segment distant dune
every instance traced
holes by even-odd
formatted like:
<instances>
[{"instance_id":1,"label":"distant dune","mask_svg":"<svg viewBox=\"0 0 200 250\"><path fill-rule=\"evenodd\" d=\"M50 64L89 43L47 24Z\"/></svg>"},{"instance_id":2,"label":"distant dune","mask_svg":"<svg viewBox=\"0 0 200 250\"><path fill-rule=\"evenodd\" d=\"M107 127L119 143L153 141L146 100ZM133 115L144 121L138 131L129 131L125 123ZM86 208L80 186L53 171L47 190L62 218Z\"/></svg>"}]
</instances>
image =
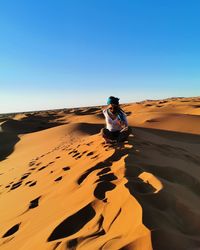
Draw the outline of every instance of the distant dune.
<instances>
[{"instance_id":1,"label":"distant dune","mask_svg":"<svg viewBox=\"0 0 200 250\"><path fill-rule=\"evenodd\" d=\"M195 250L200 249L200 151L200 96L191 98L170 98L163 100L147 100L142 102L125 104L121 105L127 115L129 123L133 130L128 142L112 147L105 144L100 134L100 130L105 124L104 118L102 114L102 107L91 107L35 112L16 114L0 117L1 130L0 137L0 250L58 250L73 249L96 250L100 249L113 250L121 249L126 250Z\"/></svg>"}]
</instances>

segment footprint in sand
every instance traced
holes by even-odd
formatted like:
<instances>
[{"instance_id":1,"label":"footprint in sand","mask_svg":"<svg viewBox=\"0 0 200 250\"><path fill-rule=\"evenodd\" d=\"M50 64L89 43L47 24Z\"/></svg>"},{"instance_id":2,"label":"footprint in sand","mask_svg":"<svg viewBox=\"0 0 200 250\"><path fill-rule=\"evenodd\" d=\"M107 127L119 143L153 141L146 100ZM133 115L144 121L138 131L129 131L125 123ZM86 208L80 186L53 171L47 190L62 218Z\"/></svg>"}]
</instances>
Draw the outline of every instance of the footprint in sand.
<instances>
[{"instance_id":1,"label":"footprint in sand","mask_svg":"<svg viewBox=\"0 0 200 250\"><path fill-rule=\"evenodd\" d=\"M55 162L53 161L47 164L49 165L46 166L51 165Z\"/></svg>"},{"instance_id":2,"label":"footprint in sand","mask_svg":"<svg viewBox=\"0 0 200 250\"><path fill-rule=\"evenodd\" d=\"M29 161L29 167L34 166L35 165L35 161L31 161L30 163Z\"/></svg>"},{"instance_id":3,"label":"footprint in sand","mask_svg":"<svg viewBox=\"0 0 200 250\"><path fill-rule=\"evenodd\" d=\"M38 181L32 181L30 185L28 186L30 187L35 186L37 182Z\"/></svg>"},{"instance_id":4,"label":"footprint in sand","mask_svg":"<svg viewBox=\"0 0 200 250\"><path fill-rule=\"evenodd\" d=\"M86 156L90 156L94 154L94 152L90 152L86 154Z\"/></svg>"},{"instance_id":5,"label":"footprint in sand","mask_svg":"<svg viewBox=\"0 0 200 250\"><path fill-rule=\"evenodd\" d=\"M26 173L22 176L20 180L23 180L27 178L31 173L29 172L27 173Z\"/></svg>"},{"instance_id":6,"label":"footprint in sand","mask_svg":"<svg viewBox=\"0 0 200 250\"><path fill-rule=\"evenodd\" d=\"M70 170L70 167L63 167L63 169L62 167L63 171L67 171Z\"/></svg>"},{"instance_id":7,"label":"footprint in sand","mask_svg":"<svg viewBox=\"0 0 200 250\"><path fill-rule=\"evenodd\" d=\"M57 182L61 180L62 180L62 176L59 177L53 181Z\"/></svg>"},{"instance_id":8,"label":"footprint in sand","mask_svg":"<svg viewBox=\"0 0 200 250\"><path fill-rule=\"evenodd\" d=\"M7 237L17 232L19 229L21 223L19 223L15 225L8 230L2 237L3 238Z\"/></svg>"},{"instance_id":9,"label":"footprint in sand","mask_svg":"<svg viewBox=\"0 0 200 250\"><path fill-rule=\"evenodd\" d=\"M35 170L37 168L30 168L30 170Z\"/></svg>"},{"instance_id":10,"label":"footprint in sand","mask_svg":"<svg viewBox=\"0 0 200 250\"><path fill-rule=\"evenodd\" d=\"M98 155L94 155L96 156L91 157L91 159L94 159L98 157Z\"/></svg>"},{"instance_id":11,"label":"footprint in sand","mask_svg":"<svg viewBox=\"0 0 200 250\"><path fill-rule=\"evenodd\" d=\"M82 152L82 156L83 155L89 151L85 150L86 151Z\"/></svg>"},{"instance_id":12,"label":"footprint in sand","mask_svg":"<svg viewBox=\"0 0 200 250\"><path fill-rule=\"evenodd\" d=\"M33 181L28 181L24 184L27 185Z\"/></svg>"},{"instance_id":13,"label":"footprint in sand","mask_svg":"<svg viewBox=\"0 0 200 250\"><path fill-rule=\"evenodd\" d=\"M40 196L35 199L31 201L30 200L29 209L32 209L38 206L39 205L38 202L39 204L39 199L42 197Z\"/></svg>"},{"instance_id":14,"label":"footprint in sand","mask_svg":"<svg viewBox=\"0 0 200 250\"><path fill-rule=\"evenodd\" d=\"M21 187L22 181L22 180L19 181L13 184L11 188L9 189L12 190L13 190L19 187L20 185Z\"/></svg>"},{"instance_id":15,"label":"footprint in sand","mask_svg":"<svg viewBox=\"0 0 200 250\"><path fill-rule=\"evenodd\" d=\"M37 170L40 171L46 168L48 166L42 166L42 167Z\"/></svg>"},{"instance_id":16,"label":"footprint in sand","mask_svg":"<svg viewBox=\"0 0 200 250\"><path fill-rule=\"evenodd\" d=\"M80 154L79 156L75 157L76 160L82 157Z\"/></svg>"},{"instance_id":17,"label":"footprint in sand","mask_svg":"<svg viewBox=\"0 0 200 250\"><path fill-rule=\"evenodd\" d=\"M80 155L80 153L78 152L73 155L74 158Z\"/></svg>"}]
</instances>

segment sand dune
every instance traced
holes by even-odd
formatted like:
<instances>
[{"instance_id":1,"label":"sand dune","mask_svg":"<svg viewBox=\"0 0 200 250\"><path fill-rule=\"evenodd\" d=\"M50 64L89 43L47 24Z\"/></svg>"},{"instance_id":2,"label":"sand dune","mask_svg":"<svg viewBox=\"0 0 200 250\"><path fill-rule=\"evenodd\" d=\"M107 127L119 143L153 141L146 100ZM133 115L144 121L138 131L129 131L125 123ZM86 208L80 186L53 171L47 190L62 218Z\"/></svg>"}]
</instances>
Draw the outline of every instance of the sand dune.
<instances>
[{"instance_id":1,"label":"sand dune","mask_svg":"<svg viewBox=\"0 0 200 250\"><path fill-rule=\"evenodd\" d=\"M141 102L122 105L128 116L128 120L133 129L133 134L129 137L129 141L114 147L107 146L99 133L104 124L101 107L82 108L56 111L45 111L28 114L18 114L3 120L1 126L0 141L1 145L0 154L1 159L0 166L0 249L5 250L15 249L24 250L34 250L95 249L151 250L177 250L200 249L200 197L200 130L198 125L200 120L200 97L195 98L171 98L163 100Z\"/></svg>"}]
</instances>

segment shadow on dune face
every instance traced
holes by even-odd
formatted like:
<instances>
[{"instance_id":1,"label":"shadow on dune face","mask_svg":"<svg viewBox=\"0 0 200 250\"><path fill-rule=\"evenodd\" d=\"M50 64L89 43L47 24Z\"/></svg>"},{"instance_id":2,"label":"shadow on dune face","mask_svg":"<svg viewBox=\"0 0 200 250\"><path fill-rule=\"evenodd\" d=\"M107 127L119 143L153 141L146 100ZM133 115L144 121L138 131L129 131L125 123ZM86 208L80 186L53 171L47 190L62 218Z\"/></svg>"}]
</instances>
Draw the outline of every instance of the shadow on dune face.
<instances>
[{"instance_id":1,"label":"shadow on dune face","mask_svg":"<svg viewBox=\"0 0 200 250\"><path fill-rule=\"evenodd\" d=\"M74 110L73 111L74 114L77 115L89 115L96 114L102 111L101 110L101 109L97 107L94 107L90 108L78 108Z\"/></svg>"},{"instance_id":2,"label":"shadow on dune face","mask_svg":"<svg viewBox=\"0 0 200 250\"><path fill-rule=\"evenodd\" d=\"M17 136L17 134L6 132L0 132L0 161L4 160L5 158L13 152L15 144L21 139Z\"/></svg>"},{"instance_id":3,"label":"shadow on dune face","mask_svg":"<svg viewBox=\"0 0 200 250\"><path fill-rule=\"evenodd\" d=\"M21 134L25 134L39 131L53 127L61 125L66 124L66 121L65 123L56 121L54 120L59 118L59 116L52 114L41 115L33 114L35 115L28 114L28 115L20 120L7 119L5 122L1 124L0 141L0 161L3 160L13 152L15 144L20 140L19 136L17 135Z\"/></svg>"},{"instance_id":4,"label":"shadow on dune face","mask_svg":"<svg viewBox=\"0 0 200 250\"><path fill-rule=\"evenodd\" d=\"M48 241L58 240L59 239L67 237L76 233L81 230L84 226L86 224L94 217L96 213L94 209L92 208L91 204L89 204L87 205L81 209L76 213L67 218L56 227L51 234L48 239Z\"/></svg>"},{"instance_id":5,"label":"shadow on dune face","mask_svg":"<svg viewBox=\"0 0 200 250\"><path fill-rule=\"evenodd\" d=\"M199 200L200 188L200 173L198 177L186 170L189 166L196 170L200 167L200 158L196 153L200 147L200 136L183 133L178 133L154 129L140 128L134 128L135 139L130 142L133 146L125 160L126 171L125 176L128 181L126 185L129 191L138 201L142 207L143 211L143 221L146 227L151 230L153 249L158 250L166 250L173 249L180 250L197 249L200 245L200 239L199 235L200 229L200 214L195 210L196 205L195 200ZM153 186L138 176L144 172L153 174L159 180L162 185L162 189L157 192ZM190 151L192 145L195 151ZM185 144L181 149L181 143ZM186 146L189 142L190 146Z\"/></svg>"},{"instance_id":6,"label":"shadow on dune face","mask_svg":"<svg viewBox=\"0 0 200 250\"><path fill-rule=\"evenodd\" d=\"M101 127L102 129L104 125L102 124L84 123L78 123L74 126L74 130L76 130L89 135L93 135L99 133L101 129Z\"/></svg>"},{"instance_id":7,"label":"shadow on dune face","mask_svg":"<svg viewBox=\"0 0 200 250\"><path fill-rule=\"evenodd\" d=\"M200 144L200 135L188 133L179 132L175 131L166 130L151 128L137 127L136 125L134 128L139 131L150 132L150 133L155 135L162 136L162 138L174 140L178 142L183 142L195 144Z\"/></svg>"},{"instance_id":8,"label":"shadow on dune face","mask_svg":"<svg viewBox=\"0 0 200 250\"><path fill-rule=\"evenodd\" d=\"M67 124L55 121L55 119L60 118L57 116L50 115L50 117L48 116L30 115L26 117L21 119L22 120L17 120L9 119L2 124L1 127L3 132L10 132L18 134L24 134L38 131L53 127L64 124Z\"/></svg>"}]
</instances>

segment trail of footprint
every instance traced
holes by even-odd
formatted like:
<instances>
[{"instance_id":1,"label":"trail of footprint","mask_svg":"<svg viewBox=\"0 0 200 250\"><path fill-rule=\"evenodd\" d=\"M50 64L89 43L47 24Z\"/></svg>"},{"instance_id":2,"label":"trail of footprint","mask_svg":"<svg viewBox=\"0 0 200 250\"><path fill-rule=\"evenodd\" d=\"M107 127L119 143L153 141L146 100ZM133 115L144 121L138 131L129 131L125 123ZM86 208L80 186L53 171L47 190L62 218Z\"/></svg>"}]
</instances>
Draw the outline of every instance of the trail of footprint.
<instances>
[{"instance_id":1,"label":"trail of footprint","mask_svg":"<svg viewBox=\"0 0 200 250\"><path fill-rule=\"evenodd\" d=\"M86 150L82 152L82 156L83 155L88 152L87 151L87 150Z\"/></svg>"},{"instance_id":2,"label":"trail of footprint","mask_svg":"<svg viewBox=\"0 0 200 250\"><path fill-rule=\"evenodd\" d=\"M35 170L37 168L30 168L30 170Z\"/></svg>"},{"instance_id":3,"label":"trail of footprint","mask_svg":"<svg viewBox=\"0 0 200 250\"><path fill-rule=\"evenodd\" d=\"M55 162L53 161L51 162L49 162L47 166L50 165L51 165Z\"/></svg>"},{"instance_id":4,"label":"trail of footprint","mask_svg":"<svg viewBox=\"0 0 200 250\"><path fill-rule=\"evenodd\" d=\"M57 182L61 180L62 180L62 176L59 177L53 181Z\"/></svg>"},{"instance_id":5,"label":"trail of footprint","mask_svg":"<svg viewBox=\"0 0 200 250\"><path fill-rule=\"evenodd\" d=\"M3 238L7 237L17 232L19 229L21 223L19 223L15 225L8 230L2 237Z\"/></svg>"},{"instance_id":6,"label":"trail of footprint","mask_svg":"<svg viewBox=\"0 0 200 250\"><path fill-rule=\"evenodd\" d=\"M35 165L35 161L31 161L30 163L29 161L29 167L34 166Z\"/></svg>"},{"instance_id":7,"label":"trail of footprint","mask_svg":"<svg viewBox=\"0 0 200 250\"><path fill-rule=\"evenodd\" d=\"M30 181L32 180L28 181L24 184L27 185L33 181Z\"/></svg>"},{"instance_id":8,"label":"trail of footprint","mask_svg":"<svg viewBox=\"0 0 200 250\"><path fill-rule=\"evenodd\" d=\"M79 156L75 157L76 160L82 157L80 154Z\"/></svg>"},{"instance_id":9,"label":"trail of footprint","mask_svg":"<svg viewBox=\"0 0 200 250\"><path fill-rule=\"evenodd\" d=\"M31 201L30 200L29 209L32 209L38 206L39 200L41 197L40 195L39 197L38 197L35 199Z\"/></svg>"},{"instance_id":10,"label":"trail of footprint","mask_svg":"<svg viewBox=\"0 0 200 250\"><path fill-rule=\"evenodd\" d=\"M42 166L42 167L37 170L40 171L46 168L48 166Z\"/></svg>"},{"instance_id":11,"label":"trail of footprint","mask_svg":"<svg viewBox=\"0 0 200 250\"><path fill-rule=\"evenodd\" d=\"M73 150L68 153L68 154L77 153L79 151L75 150Z\"/></svg>"},{"instance_id":12,"label":"trail of footprint","mask_svg":"<svg viewBox=\"0 0 200 250\"><path fill-rule=\"evenodd\" d=\"M27 173L26 173L22 176L20 180L23 180L27 178L31 173L29 172Z\"/></svg>"},{"instance_id":13,"label":"trail of footprint","mask_svg":"<svg viewBox=\"0 0 200 250\"><path fill-rule=\"evenodd\" d=\"M34 181L28 186L30 187L35 186L37 182L38 181Z\"/></svg>"},{"instance_id":14,"label":"trail of footprint","mask_svg":"<svg viewBox=\"0 0 200 250\"><path fill-rule=\"evenodd\" d=\"M73 156L75 159L75 157L80 155L79 151L78 153L74 154Z\"/></svg>"},{"instance_id":15,"label":"trail of footprint","mask_svg":"<svg viewBox=\"0 0 200 250\"><path fill-rule=\"evenodd\" d=\"M70 170L70 167L63 167L63 169L62 167L63 171L67 171Z\"/></svg>"},{"instance_id":16,"label":"trail of footprint","mask_svg":"<svg viewBox=\"0 0 200 250\"><path fill-rule=\"evenodd\" d=\"M98 157L100 155L96 155L92 157L90 158L93 159L94 159Z\"/></svg>"},{"instance_id":17,"label":"trail of footprint","mask_svg":"<svg viewBox=\"0 0 200 250\"><path fill-rule=\"evenodd\" d=\"M19 187L20 185L21 187L22 181L19 181L15 183L11 186L10 190L13 190Z\"/></svg>"},{"instance_id":18,"label":"trail of footprint","mask_svg":"<svg viewBox=\"0 0 200 250\"><path fill-rule=\"evenodd\" d=\"M90 152L86 154L86 156L90 156L94 154L94 152Z\"/></svg>"}]
</instances>

